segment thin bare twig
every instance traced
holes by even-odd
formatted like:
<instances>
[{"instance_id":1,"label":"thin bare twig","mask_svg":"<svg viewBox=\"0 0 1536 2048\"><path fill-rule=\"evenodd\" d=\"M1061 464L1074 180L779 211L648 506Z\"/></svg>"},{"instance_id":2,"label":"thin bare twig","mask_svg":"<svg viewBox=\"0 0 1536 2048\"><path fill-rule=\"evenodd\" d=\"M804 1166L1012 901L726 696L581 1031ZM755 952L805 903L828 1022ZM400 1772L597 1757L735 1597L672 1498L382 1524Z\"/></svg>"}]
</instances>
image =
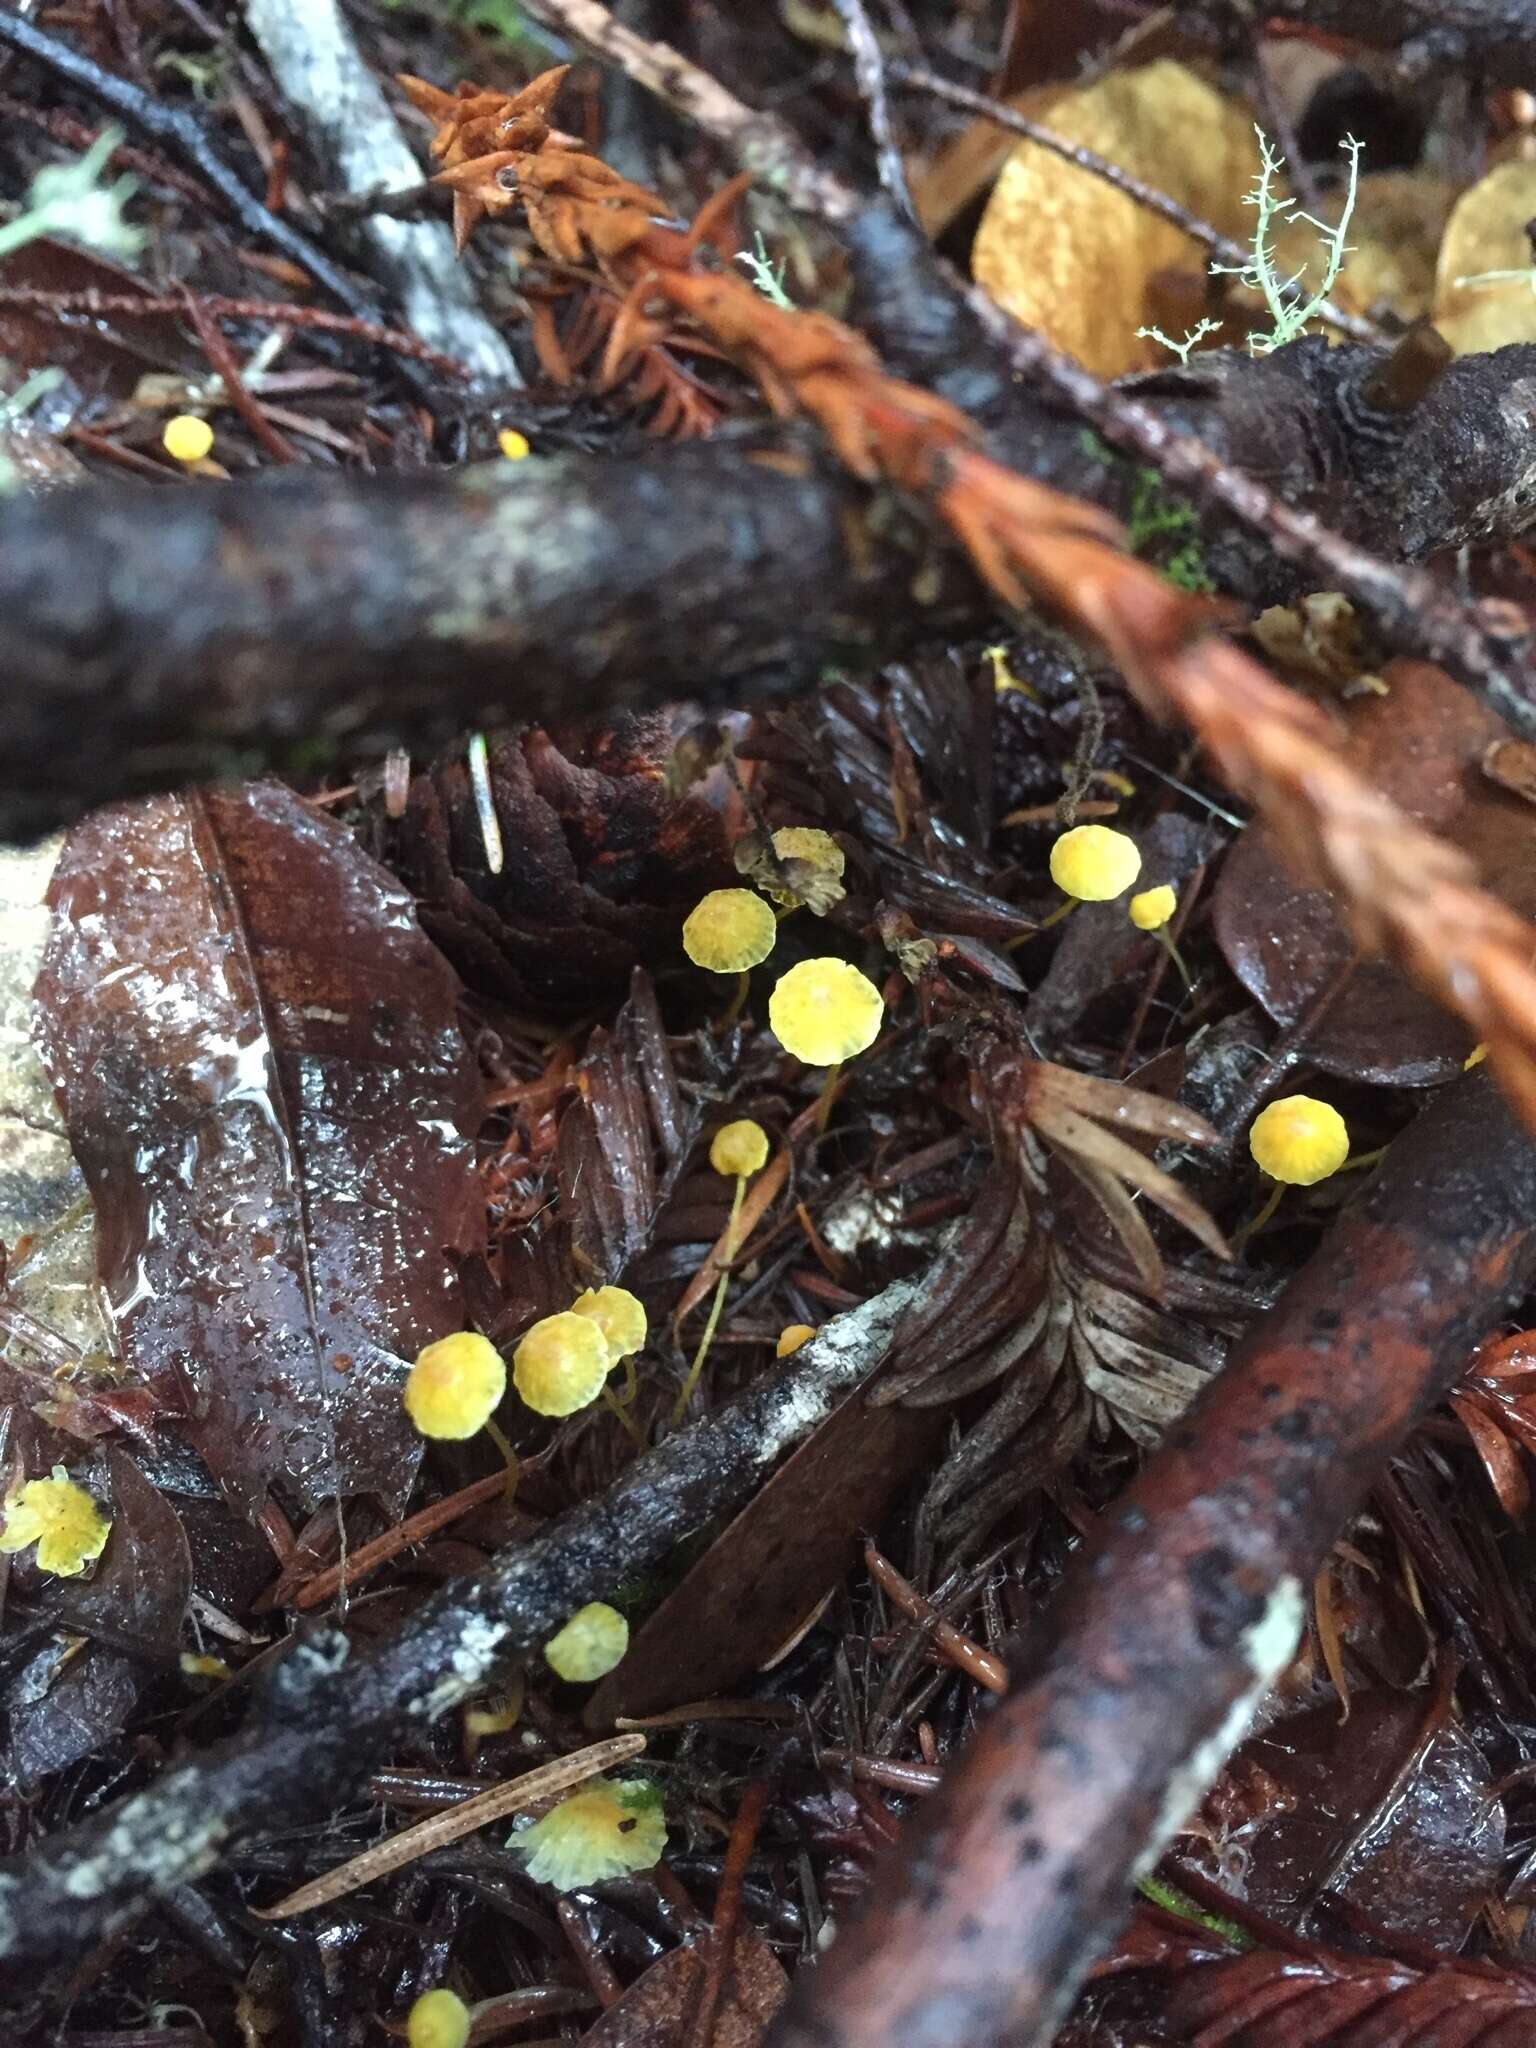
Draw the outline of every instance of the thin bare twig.
<instances>
[{"instance_id":1,"label":"thin bare twig","mask_svg":"<svg viewBox=\"0 0 1536 2048\"><path fill-rule=\"evenodd\" d=\"M873 25L863 0L833 0L843 22L858 86L866 108L881 184L894 205L906 218L916 221L916 212L907 181L903 159L895 131L886 88L884 60Z\"/></svg>"},{"instance_id":2,"label":"thin bare twig","mask_svg":"<svg viewBox=\"0 0 1536 2048\"><path fill-rule=\"evenodd\" d=\"M936 1608L921 1594L871 1542L866 1542L864 1555L867 1569L901 1613L910 1618L946 1657L988 1691L998 1696L1007 1692L1010 1683L1009 1674L1003 1662L943 1618Z\"/></svg>"}]
</instances>

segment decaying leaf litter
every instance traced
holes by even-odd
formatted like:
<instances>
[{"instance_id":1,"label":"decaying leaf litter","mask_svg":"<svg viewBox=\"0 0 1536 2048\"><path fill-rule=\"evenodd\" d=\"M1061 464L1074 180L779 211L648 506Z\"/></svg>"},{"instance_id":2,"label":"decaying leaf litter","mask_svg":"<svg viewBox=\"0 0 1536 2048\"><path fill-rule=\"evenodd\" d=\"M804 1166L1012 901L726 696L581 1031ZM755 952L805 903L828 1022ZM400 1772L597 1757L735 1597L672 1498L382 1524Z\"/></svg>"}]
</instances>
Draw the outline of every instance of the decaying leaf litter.
<instances>
[{"instance_id":1,"label":"decaying leaf litter","mask_svg":"<svg viewBox=\"0 0 1536 2048\"><path fill-rule=\"evenodd\" d=\"M1531 840L1529 108L1536 20L1469 0L1436 25L1359 1L1052 16L1028 5L601 9L123 5L0 17L15 228L0 273L9 489L0 506L9 720L0 802L11 835L65 840L7 861L4 949L4 1985L14 2038L87 2042L483 2040L689 2043L1518 2041L1529 2027L1531 1243Z\"/></svg>"}]
</instances>

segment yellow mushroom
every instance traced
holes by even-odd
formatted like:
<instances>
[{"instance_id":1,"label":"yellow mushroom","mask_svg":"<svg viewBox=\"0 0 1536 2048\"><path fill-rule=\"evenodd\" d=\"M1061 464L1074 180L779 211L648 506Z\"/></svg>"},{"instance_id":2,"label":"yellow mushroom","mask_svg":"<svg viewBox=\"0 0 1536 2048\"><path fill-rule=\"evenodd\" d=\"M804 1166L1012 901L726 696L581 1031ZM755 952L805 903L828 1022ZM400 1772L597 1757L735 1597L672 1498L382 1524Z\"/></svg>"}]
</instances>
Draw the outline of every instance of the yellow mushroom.
<instances>
[{"instance_id":1,"label":"yellow mushroom","mask_svg":"<svg viewBox=\"0 0 1536 2048\"><path fill-rule=\"evenodd\" d=\"M771 1028L786 1050L810 1066L834 1066L865 1051L877 1038L885 1015L881 991L857 968L837 957L822 957L800 962L779 978L768 1001Z\"/></svg>"},{"instance_id":2,"label":"yellow mushroom","mask_svg":"<svg viewBox=\"0 0 1536 2048\"><path fill-rule=\"evenodd\" d=\"M543 1648L546 1661L561 1679L575 1683L591 1683L617 1667L628 1649L629 1631L625 1617L607 1603L593 1602L578 1610Z\"/></svg>"},{"instance_id":3,"label":"yellow mushroom","mask_svg":"<svg viewBox=\"0 0 1536 2048\"><path fill-rule=\"evenodd\" d=\"M531 452L531 445L527 437L519 431L511 427L500 430L497 439L500 452L506 460L516 462L527 458Z\"/></svg>"},{"instance_id":4,"label":"yellow mushroom","mask_svg":"<svg viewBox=\"0 0 1536 2048\"><path fill-rule=\"evenodd\" d=\"M1343 1118L1333 1106L1314 1097L1298 1094L1276 1099L1254 1118L1249 1131L1249 1150L1255 1162L1276 1183L1257 1215L1238 1233L1234 1243L1240 1247L1273 1216L1286 1186L1311 1186L1333 1175L1345 1164L1349 1153L1349 1135Z\"/></svg>"},{"instance_id":5,"label":"yellow mushroom","mask_svg":"<svg viewBox=\"0 0 1536 2048\"><path fill-rule=\"evenodd\" d=\"M528 1878L561 1891L570 1891L656 1865L665 1848L667 1829L661 1794L648 1781L598 1778L562 1802L539 1821L514 1829L508 1845L526 1855Z\"/></svg>"},{"instance_id":6,"label":"yellow mushroom","mask_svg":"<svg viewBox=\"0 0 1536 2048\"><path fill-rule=\"evenodd\" d=\"M1056 839L1050 853L1050 876L1067 897L1080 901L1107 901L1119 896L1137 880L1141 866L1141 855L1134 841L1128 835L1103 825L1089 824L1073 828Z\"/></svg>"},{"instance_id":7,"label":"yellow mushroom","mask_svg":"<svg viewBox=\"0 0 1536 2048\"><path fill-rule=\"evenodd\" d=\"M104 1550L112 1525L92 1496L82 1487L70 1480L63 1465L55 1465L49 1478L28 1481L10 1494L4 1502L4 1528L0 1532L0 1552L17 1552L37 1543L36 1564L45 1573L62 1577L78 1576Z\"/></svg>"},{"instance_id":8,"label":"yellow mushroom","mask_svg":"<svg viewBox=\"0 0 1536 2048\"><path fill-rule=\"evenodd\" d=\"M1254 1120L1249 1131L1249 1149L1258 1167L1278 1182L1291 1185L1311 1186L1337 1172L1348 1156L1349 1138L1345 1120L1331 1104L1299 1093L1274 1100Z\"/></svg>"},{"instance_id":9,"label":"yellow mushroom","mask_svg":"<svg viewBox=\"0 0 1536 2048\"><path fill-rule=\"evenodd\" d=\"M1132 896L1128 906L1129 919L1136 928L1153 936L1169 956L1187 987L1193 986L1187 966L1167 927L1177 907L1177 894L1170 885L1162 884Z\"/></svg>"},{"instance_id":10,"label":"yellow mushroom","mask_svg":"<svg viewBox=\"0 0 1536 2048\"><path fill-rule=\"evenodd\" d=\"M406 2033L407 2048L465 2048L471 2029L471 2014L466 2004L451 1990L440 1988L424 1993L414 2001L407 2018Z\"/></svg>"},{"instance_id":11,"label":"yellow mushroom","mask_svg":"<svg viewBox=\"0 0 1536 2048\"><path fill-rule=\"evenodd\" d=\"M572 1313L588 1318L598 1327L607 1345L609 1369L643 1348L647 1340L648 1326L645 1307L631 1291L617 1286L606 1286L596 1290L585 1290L572 1304Z\"/></svg>"},{"instance_id":12,"label":"yellow mushroom","mask_svg":"<svg viewBox=\"0 0 1536 2048\"><path fill-rule=\"evenodd\" d=\"M422 1435L436 1439L465 1440L481 1432L500 1403L506 1390L506 1366L499 1352L478 1332L459 1332L429 1344L419 1353L404 1386L403 1401L411 1422Z\"/></svg>"},{"instance_id":13,"label":"yellow mushroom","mask_svg":"<svg viewBox=\"0 0 1536 2048\"><path fill-rule=\"evenodd\" d=\"M1155 932L1167 925L1177 908L1177 894L1170 885L1162 884L1133 896L1128 906L1129 919L1137 929L1146 932Z\"/></svg>"},{"instance_id":14,"label":"yellow mushroom","mask_svg":"<svg viewBox=\"0 0 1536 2048\"><path fill-rule=\"evenodd\" d=\"M711 1142L709 1156L711 1166L724 1177L748 1177L762 1169L769 1157L769 1138L763 1127L752 1119L740 1119L722 1127Z\"/></svg>"},{"instance_id":15,"label":"yellow mushroom","mask_svg":"<svg viewBox=\"0 0 1536 2048\"><path fill-rule=\"evenodd\" d=\"M803 905L819 916L824 915L846 894L843 884L846 862L844 851L832 835L816 827L783 827L772 833L772 848L779 861L799 863L792 887L761 876L764 891L786 910Z\"/></svg>"},{"instance_id":16,"label":"yellow mushroom","mask_svg":"<svg viewBox=\"0 0 1536 2048\"><path fill-rule=\"evenodd\" d=\"M772 953L777 934L777 921L770 905L760 896L746 889L719 889L705 895L683 923L683 949L694 964L716 974L741 974L760 964Z\"/></svg>"},{"instance_id":17,"label":"yellow mushroom","mask_svg":"<svg viewBox=\"0 0 1536 2048\"><path fill-rule=\"evenodd\" d=\"M781 1331L776 1344L776 1357L781 1359L791 1355L816 1335L815 1327L801 1324L790 1324Z\"/></svg>"},{"instance_id":18,"label":"yellow mushroom","mask_svg":"<svg viewBox=\"0 0 1536 2048\"><path fill-rule=\"evenodd\" d=\"M558 1417L577 1412L598 1398L609 1372L608 1341L598 1323L586 1315L566 1311L541 1319L525 1334L514 1353L512 1381L525 1404L542 1415Z\"/></svg>"},{"instance_id":19,"label":"yellow mushroom","mask_svg":"<svg viewBox=\"0 0 1536 2048\"><path fill-rule=\"evenodd\" d=\"M166 452L177 462L187 466L193 466L205 460L210 453L214 442L213 430L206 420L193 414L180 414L166 421L162 434L162 444Z\"/></svg>"}]
</instances>

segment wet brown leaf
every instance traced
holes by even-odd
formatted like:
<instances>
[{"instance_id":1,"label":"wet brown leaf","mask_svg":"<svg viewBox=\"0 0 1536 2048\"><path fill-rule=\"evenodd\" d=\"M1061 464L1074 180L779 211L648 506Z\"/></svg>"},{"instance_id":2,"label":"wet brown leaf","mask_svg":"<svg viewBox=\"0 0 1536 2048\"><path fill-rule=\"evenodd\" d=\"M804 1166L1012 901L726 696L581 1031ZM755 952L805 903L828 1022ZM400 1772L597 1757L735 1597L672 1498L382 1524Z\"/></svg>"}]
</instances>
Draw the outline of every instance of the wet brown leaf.
<instances>
[{"instance_id":1,"label":"wet brown leaf","mask_svg":"<svg viewBox=\"0 0 1536 2048\"><path fill-rule=\"evenodd\" d=\"M701 1947L692 1944L674 1949L650 1966L582 2039L582 2048L676 2048L691 2037L688 2031L704 1986L706 1965ZM725 1984L707 2048L757 2048L790 1988L784 1971L766 1944L748 1928L740 1927L734 1940L729 1981Z\"/></svg>"},{"instance_id":2,"label":"wet brown leaf","mask_svg":"<svg viewBox=\"0 0 1536 2048\"><path fill-rule=\"evenodd\" d=\"M1228 1769L1234 1787L1250 1786L1260 1811L1252 1832L1239 1840L1245 1851L1243 1894L1251 1905L1289 1924L1301 1924L1325 1894L1344 1899L1384 1928L1450 1950L1458 1948L1488 1897L1498 1889L1505 1830L1503 1807L1487 1796L1491 1777L1481 1753L1448 1711L1444 1695L1355 1693L1347 1722L1332 1703L1282 1720L1241 1747Z\"/></svg>"},{"instance_id":3,"label":"wet brown leaf","mask_svg":"<svg viewBox=\"0 0 1536 2048\"><path fill-rule=\"evenodd\" d=\"M1277 1021L1287 1025L1328 998L1306 1035L1307 1058L1326 1071L1381 1084L1427 1086L1459 1071L1471 1048L1464 1027L1384 961L1361 961L1335 895L1298 882L1267 826L1250 826L1225 862L1212 907L1214 931L1236 975ZM1383 672L1390 694L1359 698L1347 708L1349 761L1410 816L1452 842L1473 860L1489 893L1523 915L1536 911L1536 810L1482 774L1481 760L1491 742L1509 737L1508 727L1473 696L1431 665L1400 660Z\"/></svg>"},{"instance_id":4,"label":"wet brown leaf","mask_svg":"<svg viewBox=\"0 0 1536 2048\"><path fill-rule=\"evenodd\" d=\"M728 1526L632 1638L627 1654L594 1695L586 1714L590 1728L608 1727L617 1716L643 1715L721 1690L769 1659L851 1566L863 1531L875 1526L892 1498L933 1451L942 1433L942 1418L934 1412L890 1407L872 1408L862 1390L844 1403L797 1450Z\"/></svg>"},{"instance_id":5,"label":"wet brown leaf","mask_svg":"<svg viewBox=\"0 0 1536 2048\"><path fill-rule=\"evenodd\" d=\"M398 1400L405 1361L424 1343L462 1325L451 1255L475 1247L484 1216L465 1136L476 1120L478 1080L455 1023L456 980L418 928L409 896L340 827L273 783L108 808L85 819L70 835L49 895L55 919L38 985L43 1049L97 1210L99 1270L126 1360L173 1413L235 1503L254 1515L275 1483L305 1506L363 1490L402 1500L420 1454Z\"/></svg>"}]
</instances>

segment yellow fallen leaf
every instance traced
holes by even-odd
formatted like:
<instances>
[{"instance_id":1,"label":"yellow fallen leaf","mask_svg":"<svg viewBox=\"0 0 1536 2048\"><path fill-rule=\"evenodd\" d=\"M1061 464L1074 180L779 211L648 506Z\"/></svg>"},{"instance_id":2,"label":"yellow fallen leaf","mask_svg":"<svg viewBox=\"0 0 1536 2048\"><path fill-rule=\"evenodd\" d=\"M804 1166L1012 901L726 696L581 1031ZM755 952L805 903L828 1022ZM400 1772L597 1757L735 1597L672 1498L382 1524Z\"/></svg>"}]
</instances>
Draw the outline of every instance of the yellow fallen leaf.
<instances>
[{"instance_id":1,"label":"yellow fallen leaf","mask_svg":"<svg viewBox=\"0 0 1536 2048\"><path fill-rule=\"evenodd\" d=\"M1199 280L1206 270L1207 254L1194 240L1095 176L1026 140L1011 153L987 204L972 255L976 279L1008 310L1103 377L1168 361L1159 344L1136 339L1135 329L1163 317L1155 285L1160 272L1181 271ZM1134 70L1113 72L1088 87L1056 95L1035 117L1069 140L1088 146L1167 194L1235 240L1247 243L1252 214L1242 203L1259 169L1259 153L1250 113L1185 66L1164 59Z\"/></svg>"},{"instance_id":2,"label":"yellow fallen leaf","mask_svg":"<svg viewBox=\"0 0 1536 2048\"><path fill-rule=\"evenodd\" d=\"M1524 226L1536 213L1536 162L1512 161L1497 166L1463 194L1451 213L1439 251L1433 319L1457 355L1492 349L1510 343L1536 341L1536 293L1532 277L1532 250ZM1492 272L1513 272L1515 276L1476 285L1460 282Z\"/></svg>"}]
</instances>

